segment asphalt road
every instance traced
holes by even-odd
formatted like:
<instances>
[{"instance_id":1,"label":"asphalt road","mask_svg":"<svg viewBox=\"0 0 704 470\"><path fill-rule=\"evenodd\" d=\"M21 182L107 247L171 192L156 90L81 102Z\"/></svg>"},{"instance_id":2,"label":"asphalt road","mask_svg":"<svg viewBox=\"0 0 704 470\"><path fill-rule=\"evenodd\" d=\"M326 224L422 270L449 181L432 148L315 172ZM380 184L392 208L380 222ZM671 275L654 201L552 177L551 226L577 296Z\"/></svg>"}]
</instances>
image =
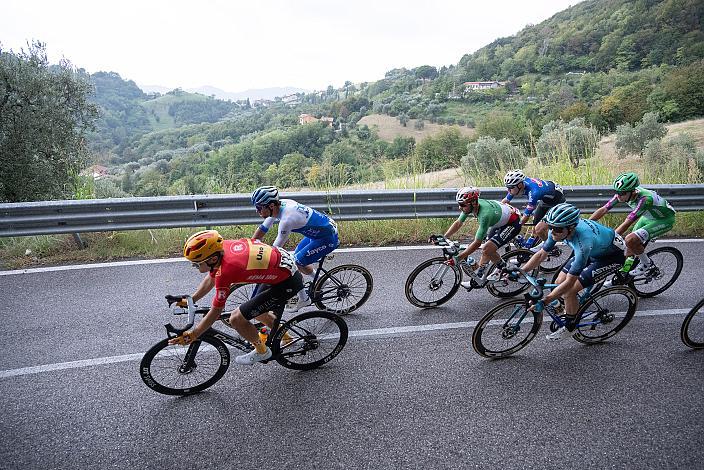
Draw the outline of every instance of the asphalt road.
<instances>
[{"instance_id":1,"label":"asphalt road","mask_svg":"<svg viewBox=\"0 0 704 470\"><path fill-rule=\"evenodd\" d=\"M500 361L485 360L470 349L471 328L442 328L442 324L476 321L498 301L484 291L460 292L440 309L420 310L408 304L403 292L404 279L419 262L437 254L432 249L339 253L331 264L353 262L366 266L374 275L375 289L366 306L345 318L354 335L337 359L313 372L294 372L273 364L244 367L233 363L223 379L204 393L184 398L162 396L145 387L138 375L139 356L163 336L163 324L170 320L162 295L191 292L200 277L185 261L0 275L0 290L3 294L0 369L0 469L56 468L345 468L701 468L704 461L704 351L691 351L679 342L679 328L686 310L702 297L701 243L675 243L685 256L685 269L674 287L657 298L641 300L637 316L621 333L603 344L588 347L571 340L548 344L541 335L513 358ZM414 326L413 331L393 329Z\"/></svg>"}]
</instances>

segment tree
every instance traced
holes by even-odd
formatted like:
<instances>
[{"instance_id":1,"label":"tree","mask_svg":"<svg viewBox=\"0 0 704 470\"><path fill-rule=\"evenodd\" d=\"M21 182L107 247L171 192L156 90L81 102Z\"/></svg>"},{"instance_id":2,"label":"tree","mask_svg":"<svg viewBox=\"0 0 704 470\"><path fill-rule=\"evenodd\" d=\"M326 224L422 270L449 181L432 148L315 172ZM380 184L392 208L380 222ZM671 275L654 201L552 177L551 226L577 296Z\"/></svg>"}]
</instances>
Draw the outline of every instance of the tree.
<instances>
[{"instance_id":1,"label":"tree","mask_svg":"<svg viewBox=\"0 0 704 470\"><path fill-rule=\"evenodd\" d=\"M44 43L33 42L26 51L22 50L18 54L0 49L0 179L3 183L0 189L0 200L14 202L71 198L76 188L78 174L87 162L88 154L85 137L98 115L97 107L88 101L92 88L86 77L73 69L70 63L64 60L58 65L49 65Z\"/></svg>"}]
</instances>

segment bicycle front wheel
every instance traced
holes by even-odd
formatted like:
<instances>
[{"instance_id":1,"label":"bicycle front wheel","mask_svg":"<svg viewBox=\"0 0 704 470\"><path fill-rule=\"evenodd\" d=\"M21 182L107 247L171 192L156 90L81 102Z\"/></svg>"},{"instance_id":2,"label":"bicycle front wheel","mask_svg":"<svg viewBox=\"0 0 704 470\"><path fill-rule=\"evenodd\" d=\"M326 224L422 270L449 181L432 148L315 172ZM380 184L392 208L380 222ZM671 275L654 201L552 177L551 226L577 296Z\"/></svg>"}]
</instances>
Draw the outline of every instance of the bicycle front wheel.
<instances>
[{"instance_id":1,"label":"bicycle front wheel","mask_svg":"<svg viewBox=\"0 0 704 470\"><path fill-rule=\"evenodd\" d=\"M411 273L407 279L405 286L405 294L409 302L415 306L422 308L429 308L438 306L446 302L453 297L459 288L462 277L460 270L457 266L449 266L443 257L428 259L416 267Z\"/></svg>"},{"instance_id":2,"label":"bicycle front wheel","mask_svg":"<svg viewBox=\"0 0 704 470\"><path fill-rule=\"evenodd\" d=\"M343 350L348 338L348 328L346 322L336 314L324 311L312 311L303 313L292 318L279 328L272 342L273 351L277 362L287 368L297 370L310 370L318 367L332 360Z\"/></svg>"},{"instance_id":3,"label":"bicycle front wheel","mask_svg":"<svg viewBox=\"0 0 704 470\"><path fill-rule=\"evenodd\" d=\"M338 314L347 314L359 308L368 300L373 288L373 279L370 272L361 266L353 265L341 265L332 269L319 279L315 286L312 298L319 309Z\"/></svg>"},{"instance_id":4,"label":"bicycle front wheel","mask_svg":"<svg viewBox=\"0 0 704 470\"><path fill-rule=\"evenodd\" d=\"M647 253L653 264L649 272L632 280L629 285L639 296L646 298L655 296L667 290L678 278L683 268L683 256L679 250L673 247L659 247Z\"/></svg>"},{"instance_id":5,"label":"bicycle front wheel","mask_svg":"<svg viewBox=\"0 0 704 470\"><path fill-rule=\"evenodd\" d=\"M685 318L681 328L681 341L687 346L694 349L699 349L704 348L704 298L699 303L692 308Z\"/></svg>"},{"instance_id":6,"label":"bicycle front wheel","mask_svg":"<svg viewBox=\"0 0 704 470\"><path fill-rule=\"evenodd\" d=\"M515 299L502 303L491 310L479 321L472 334L472 346L477 353L488 358L503 358L515 353L527 345L537 335L542 323L543 315L528 310L527 301Z\"/></svg>"},{"instance_id":7,"label":"bicycle front wheel","mask_svg":"<svg viewBox=\"0 0 704 470\"><path fill-rule=\"evenodd\" d=\"M202 391L214 384L224 375L229 366L230 360L230 354L225 344L218 339L206 334L188 346L168 345L168 339L162 340L147 351L140 364L140 375L145 384L156 392L169 395L186 395Z\"/></svg>"},{"instance_id":8,"label":"bicycle front wheel","mask_svg":"<svg viewBox=\"0 0 704 470\"><path fill-rule=\"evenodd\" d=\"M572 251L570 247L563 243L558 243L548 253L547 257L540 265L540 271L546 273L552 273L561 269L564 264L572 255Z\"/></svg>"},{"instance_id":9,"label":"bicycle front wheel","mask_svg":"<svg viewBox=\"0 0 704 470\"><path fill-rule=\"evenodd\" d=\"M492 281L486 284L488 292L494 296L500 298L507 298L516 296L528 288L529 286L528 282L524 280L512 281L505 276L496 281ZM506 262L520 267L530 259L533 253L526 249L519 249L508 252L501 256L502 260Z\"/></svg>"},{"instance_id":10,"label":"bicycle front wheel","mask_svg":"<svg viewBox=\"0 0 704 470\"><path fill-rule=\"evenodd\" d=\"M613 336L626 326L636 312L638 297L633 290L624 286L614 286L600 291L589 296L580 307L577 313L578 324L573 337L578 341L584 343L597 343Z\"/></svg>"}]
</instances>

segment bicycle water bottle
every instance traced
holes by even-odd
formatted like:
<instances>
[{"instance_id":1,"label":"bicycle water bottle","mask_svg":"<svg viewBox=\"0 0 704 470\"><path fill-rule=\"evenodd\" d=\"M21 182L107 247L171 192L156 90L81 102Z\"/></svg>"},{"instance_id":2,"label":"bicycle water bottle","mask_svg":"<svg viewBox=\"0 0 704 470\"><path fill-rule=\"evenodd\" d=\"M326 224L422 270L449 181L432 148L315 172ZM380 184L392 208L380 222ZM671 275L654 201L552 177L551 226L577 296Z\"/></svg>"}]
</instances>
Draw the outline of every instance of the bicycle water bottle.
<instances>
[{"instance_id":1,"label":"bicycle water bottle","mask_svg":"<svg viewBox=\"0 0 704 470\"><path fill-rule=\"evenodd\" d=\"M635 261L635 257L632 256L628 256L630 257L627 257L620 271L626 273L630 272L633 267L633 265Z\"/></svg>"},{"instance_id":2,"label":"bicycle water bottle","mask_svg":"<svg viewBox=\"0 0 704 470\"><path fill-rule=\"evenodd\" d=\"M467 264L472 268L474 269L476 267L477 263L477 262L473 257L469 256L466 259Z\"/></svg>"},{"instance_id":3,"label":"bicycle water bottle","mask_svg":"<svg viewBox=\"0 0 704 470\"><path fill-rule=\"evenodd\" d=\"M258 335L260 340L262 344L265 344L268 338L268 331L266 326L264 326L258 331Z\"/></svg>"},{"instance_id":4,"label":"bicycle water bottle","mask_svg":"<svg viewBox=\"0 0 704 470\"><path fill-rule=\"evenodd\" d=\"M525 241L524 246L527 248L532 248L535 243L536 239L536 237L532 236Z\"/></svg>"}]
</instances>

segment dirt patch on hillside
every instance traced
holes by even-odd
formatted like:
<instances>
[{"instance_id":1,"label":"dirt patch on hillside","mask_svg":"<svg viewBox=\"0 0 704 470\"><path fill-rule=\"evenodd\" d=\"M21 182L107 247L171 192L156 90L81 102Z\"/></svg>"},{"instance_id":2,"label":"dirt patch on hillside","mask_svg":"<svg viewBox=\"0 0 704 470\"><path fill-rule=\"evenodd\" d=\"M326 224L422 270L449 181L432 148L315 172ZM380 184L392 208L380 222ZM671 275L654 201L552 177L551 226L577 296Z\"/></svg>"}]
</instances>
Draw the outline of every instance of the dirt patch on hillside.
<instances>
[{"instance_id":1,"label":"dirt patch on hillside","mask_svg":"<svg viewBox=\"0 0 704 470\"><path fill-rule=\"evenodd\" d=\"M417 143L428 137L436 134L445 128L456 127L462 135L470 137L474 136L476 132L474 129L458 126L440 125L424 121L424 128L420 130L415 130L415 124L417 120L411 118L405 127L401 125L397 117L393 117L386 115L373 114L360 119L357 125L363 125L365 124L371 128L375 128L380 138L387 141L393 141L395 137L414 137Z\"/></svg>"}]
</instances>

